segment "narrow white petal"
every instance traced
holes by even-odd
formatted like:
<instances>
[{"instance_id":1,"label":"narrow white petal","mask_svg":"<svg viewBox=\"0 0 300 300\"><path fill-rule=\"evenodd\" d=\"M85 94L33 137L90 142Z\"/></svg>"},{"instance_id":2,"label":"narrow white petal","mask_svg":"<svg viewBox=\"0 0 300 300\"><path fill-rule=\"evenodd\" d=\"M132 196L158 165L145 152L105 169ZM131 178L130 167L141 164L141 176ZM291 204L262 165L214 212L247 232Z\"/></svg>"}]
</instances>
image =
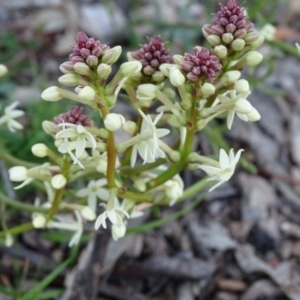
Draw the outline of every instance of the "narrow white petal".
<instances>
[{"instance_id":1,"label":"narrow white petal","mask_svg":"<svg viewBox=\"0 0 300 300\"><path fill-rule=\"evenodd\" d=\"M97 192L96 193L98 197L99 198L104 201L108 201L109 197L109 193L108 190L102 188L98 188Z\"/></svg>"},{"instance_id":2,"label":"narrow white petal","mask_svg":"<svg viewBox=\"0 0 300 300\"><path fill-rule=\"evenodd\" d=\"M83 153L86 145L86 141L83 135L79 135L76 142L76 148L75 155L78 159Z\"/></svg>"},{"instance_id":3,"label":"narrow white petal","mask_svg":"<svg viewBox=\"0 0 300 300\"><path fill-rule=\"evenodd\" d=\"M91 133L87 132L85 134L85 138L90 142L93 149L97 148L96 147L96 141L94 137Z\"/></svg>"},{"instance_id":4,"label":"narrow white petal","mask_svg":"<svg viewBox=\"0 0 300 300\"><path fill-rule=\"evenodd\" d=\"M169 134L170 132L170 130L169 129L159 128L160 129L156 129L156 134L158 138L160 138Z\"/></svg>"},{"instance_id":5,"label":"narrow white petal","mask_svg":"<svg viewBox=\"0 0 300 300\"><path fill-rule=\"evenodd\" d=\"M17 118L24 115L24 111L18 110L14 110L9 113L9 114L11 118Z\"/></svg>"},{"instance_id":6,"label":"narrow white petal","mask_svg":"<svg viewBox=\"0 0 300 300\"><path fill-rule=\"evenodd\" d=\"M68 138L72 138L78 136L77 132L72 128L67 128L69 129L62 130L57 133L55 137L57 139Z\"/></svg>"},{"instance_id":7,"label":"narrow white petal","mask_svg":"<svg viewBox=\"0 0 300 300\"><path fill-rule=\"evenodd\" d=\"M215 189L220 186L220 185L224 183L224 181L221 181L219 182L209 189L209 192L213 191Z\"/></svg>"},{"instance_id":8,"label":"narrow white petal","mask_svg":"<svg viewBox=\"0 0 300 300\"><path fill-rule=\"evenodd\" d=\"M115 210L113 209L111 210L107 210L107 215L112 224L117 224L118 222L118 218Z\"/></svg>"},{"instance_id":9,"label":"narrow white petal","mask_svg":"<svg viewBox=\"0 0 300 300\"><path fill-rule=\"evenodd\" d=\"M235 168L235 167L239 160L242 152L244 151L244 149L240 149L237 153L235 157L231 163L231 167Z\"/></svg>"},{"instance_id":10,"label":"narrow white petal","mask_svg":"<svg viewBox=\"0 0 300 300\"><path fill-rule=\"evenodd\" d=\"M232 108L231 110L229 110L227 117L227 125L228 129L231 129L233 123L235 112Z\"/></svg>"},{"instance_id":11,"label":"narrow white petal","mask_svg":"<svg viewBox=\"0 0 300 300\"><path fill-rule=\"evenodd\" d=\"M163 114L163 112L162 112L158 115L157 115L153 123L154 126L156 126L156 125L162 116Z\"/></svg>"},{"instance_id":12,"label":"narrow white petal","mask_svg":"<svg viewBox=\"0 0 300 300\"><path fill-rule=\"evenodd\" d=\"M84 188L82 189L78 191L77 190L76 196L80 197L84 197L88 196L90 192L87 188Z\"/></svg>"},{"instance_id":13,"label":"narrow white petal","mask_svg":"<svg viewBox=\"0 0 300 300\"><path fill-rule=\"evenodd\" d=\"M229 158L227 154L224 149L220 149L219 161L221 169L224 170L228 168L229 168L230 164Z\"/></svg>"},{"instance_id":14,"label":"narrow white petal","mask_svg":"<svg viewBox=\"0 0 300 300\"><path fill-rule=\"evenodd\" d=\"M137 145L134 145L132 149L131 158L131 167L133 168L136 162L137 156Z\"/></svg>"},{"instance_id":15,"label":"narrow white petal","mask_svg":"<svg viewBox=\"0 0 300 300\"><path fill-rule=\"evenodd\" d=\"M248 122L249 119L248 118L247 114L245 114L237 113L237 116L241 119L246 122Z\"/></svg>"},{"instance_id":16,"label":"narrow white petal","mask_svg":"<svg viewBox=\"0 0 300 300\"><path fill-rule=\"evenodd\" d=\"M221 169L219 168L214 167L206 165L199 165L199 168L206 172L209 176L210 174L210 176L219 174L221 171Z\"/></svg>"},{"instance_id":17,"label":"narrow white petal","mask_svg":"<svg viewBox=\"0 0 300 300\"><path fill-rule=\"evenodd\" d=\"M93 211L94 212L96 211L97 203L96 195L93 193L89 193L88 200L88 205Z\"/></svg>"}]
</instances>

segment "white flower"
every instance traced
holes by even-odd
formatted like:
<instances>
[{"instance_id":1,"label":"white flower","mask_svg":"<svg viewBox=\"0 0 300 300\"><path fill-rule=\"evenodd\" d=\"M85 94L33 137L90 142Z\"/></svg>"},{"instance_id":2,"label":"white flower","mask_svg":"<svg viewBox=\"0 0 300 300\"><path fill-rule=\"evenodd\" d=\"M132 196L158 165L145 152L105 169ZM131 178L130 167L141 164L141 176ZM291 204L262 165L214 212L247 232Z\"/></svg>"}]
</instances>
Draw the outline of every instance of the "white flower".
<instances>
[{"instance_id":1,"label":"white flower","mask_svg":"<svg viewBox=\"0 0 300 300\"><path fill-rule=\"evenodd\" d=\"M50 220L46 225L47 228L53 228L71 231L74 231L74 234L68 244L69 247L71 247L78 244L80 241L81 236L83 231L83 224L81 214L76 210L73 212L75 213L76 221L74 221L74 219L70 221L69 219L69 215L63 216L56 216L56 219L58 219L58 221L54 221Z\"/></svg>"},{"instance_id":2,"label":"white flower","mask_svg":"<svg viewBox=\"0 0 300 300\"><path fill-rule=\"evenodd\" d=\"M247 115L254 109L250 103L246 98L250 93L250 92L243 94L245 93L240 94L242 93L237 94L235 90L230 90L229 93L230 93L230 97L224 95L220 95L218 96L218 100L222 103L230 103L234 102L234 107L228 111L227 120L227 125L229 129L231 129L235 114L241 119L245 121L248 121L248 117Z\"/></svg>"},{"instance_id":3,"label":"white flower","mask_svg":"<svg viewBox=\"0 0 300 300\"><path fill-rule=\"evenodd\" d=\"M237 152L236 156L234 156L234 151L235 150L231 149L228 156L224 149L220 149L219 166L219 167L208 165L200 165L199 168L206 172L210 177L207 181L220 181L216 184L211 188L210 188L209 192L213 190L217 187L231 178L233 174L242 152L245 150L241 149Z\"/></svg>"},{"instance_id":4,"label":"white flower","mask_svg":"<svg viewBox=\"0 0 300 300\"><path fill-rule=\"evenodd\" d=\"M91 146L93 149L96 148L96 141L93 135L86 130L82 125L77 125L70 123L62 123L57 126L63 127L63 129L57 133L55 137L57 140L62 139L63 141L58 148L58 151L64 154L69 153L74 163L79 165L80 167L84 169L84 167L78 158L83 154L86 147ZM75 143L69 141L70 138L73 142L75 139ZM75 150L75 156L72 151L72 150Z\"/></svg>"},{"instance_id":5,"label":"white flower","mask_svg":"<svg viewBox=\"0 0 300 300\"><path fill-rule=\"evenodd\" d=\"M163 113L162 112L156 117L153 122L149 114L146 116L140 109L139 112L143 119L140 132L140 135L146 134L146 132L151 132L151 137L145 140L134 145L132 149L131 162L131 167L134 167L137 157L137 152L141 156L144 161L143 163L150 163L155 161L155 159L159 157L164 158L165 154L159 147L159 141L158 139L168 134L171 131L168 129L158 129L155 127L161 117Z\"/></svg>"},{"instance_id":6,"label":"white flower","mask_svg":"<svg viewBox=\"0 0 300 300\"><path fill-rule=\"evenodd\" d=\"M112 234L114 239L115 239L119 238L124 235L126 231L126 227L123 220L125 217L129 218L129 215L126 210L124 210L120 204L119 200L115 197L114 202L114 204L112 208L108 208L101 214L100 214L96 220L95 225L95 229L98 230L101 226L106 229L107 227L106 223L106 219L108 218L112 224L112 230L114 231ZM125 231L124 229L125 226Z\"/></svg>"},{"instance_id":7,"label":"white flower","mask_svg":"<svg viewBox=\"0 0 300 300\"><path fill-rule=\"evenodd\" d=\"M273 41L275 37L276 31L276 27L275 27L271 24L267 23L269 24L265 24L261 30L261 34L264 36L267 41Z\"/></svg>"},{"instance_id":8,"label":"white flower","mask_svg":"<svg viewBox=\"0 0 300 300\"><path fill-rule=\"evenodd\" d=\"M178 174L173 177L173 178L169 180L164 183L165 191L166 197L167 195L170 199L170 203L169 204L170 206L174 205L177 200L182 196L184 188L184 184L180 176Z\"/></svg>"},{"instance_id":9,"label":"white flower","mask_svg":"<svg viewBox=\"0 0 300 300\"><path fill-rule=\"evenodd\" d=\"M297 43L295 44L297 49L300 55L300 47L299 43Z\"/></svg>"},{"instance_id":10,"label":"white flower","mask_svg":"<svg viewBox=\"0 0 300 300\"><path fill-rule=\"evenodd\" d=\"M14 109L18 106L19 102L15 102L8 106L4 108L4 114L0 119L0 125L6 123L8 127L8 129L12 132L16 132L14 131L19 130L23 129L23 125L18 122L15 120L14 119L24 115L24 112L20 110L18 110Z\"/></svg>"},{"instance_id":11,"label":"white flower","mask_svg":"<svg viewBox=\"0 0 300 300\"><path fill-rule=\"evenodd\" d=\"M94 212L96 211L97 203L97 198L98 198L103 201L107 201L109 197L109 193L107 189L102 187L107 186L107 180L104 178L96 181L92 180L89 182L87 187L82 189L78 191L76 195L79 197L88 197L88 205L93 211Z\"/></svg>"},{"instance_id":12,"label":"white flower","mask_svg":"<svg viewBox=\"0 0 300 300\"><path fill-rule=\"evenodd\" d=\"M15 182L19 182L24 181L20 185L15 187L14 189L19 189L26 185L30 183L35 179L40 179L46 181L51 179L51 171L58 171L59 169L58 167L54 166L50 166L49 162L45 164L28 169L25 167L21 166L17 166L13 167L8 170L10 180Z\"/></svg>"}]
</instances>

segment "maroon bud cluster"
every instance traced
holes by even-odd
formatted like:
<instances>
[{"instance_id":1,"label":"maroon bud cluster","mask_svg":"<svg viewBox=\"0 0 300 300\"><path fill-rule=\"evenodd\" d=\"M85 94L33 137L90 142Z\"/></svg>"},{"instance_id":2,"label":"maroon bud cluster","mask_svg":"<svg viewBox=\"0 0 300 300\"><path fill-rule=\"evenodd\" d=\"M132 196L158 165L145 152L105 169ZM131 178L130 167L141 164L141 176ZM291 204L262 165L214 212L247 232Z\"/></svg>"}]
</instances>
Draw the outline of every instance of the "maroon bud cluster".
<instances>
[{"instance_id":1,"label":"maroon bud cluster","mask_svg":"<svg viewBox=\"0 0 300 300\"><path fill-rule=\"evenodd\" d=\"M65 123L69 123L77 125L83 125L81 126L91 127L92 125L92 120L87 116L83 114L83 110L85 110L81 107L77 107L75 106L69 111L65 113L63 113L54 118L54 123L58 125L64 122Z\"/></svg>"},{"instance_id":2,"label":"maroon bud cluster","mask_svg":"<svg viewBox=\"0 0 300 300\"><path fill-rule=\"evenodd\" d=\"M160 36L152 38L148 38L148 43L141 46L140 50L131 53L133 59L137 60L141 62L143 67L142 72L146 75L152 75L154 72L159 70L159 66L164 63L171 63L172 59L168 51L165 47L165 43L162 42Z\"/></svg>"},{"instance_id":3,"label":"maroon bud cluster","mask_svg":"<svg viewBox=\"0 0 300 300\"><path fill-rule=\"evenodd\" d=\"M180 63L181 68L187 73L186 78L191 82L197 82L200 80L208 80L213 83L216 79L216 75L221 72L222 66L217 56L214 55L213 52L205 48L199 48L194 48L192 53L184 53L184 61Z\"/></svg>"},{"instance_id":4,"label":"maroon bud cluster","mask_svg":"<svg viewBox=\"0 0 300 300\"><path fill-rule=\"evenodd\" d=\"M232 34L236 38L243 38L248 32L253 30L254 24L248 20L243 8L239 6L237 0L228 0L226 5L224 6L220 3L221 9L212 20L212 25L204 25L203 30L208 34L212 34L217 35L221 37L224 34L228 33Z\"/></svg>"},{"instance_id":5,"label":"maroon bud cluster","mask_svg":"<svg viewBox=\"0 0 300 300\"><path fill-rule=\"evenodd\" d=\"M81 31L82 32L78 32L75 46L73 48L73 52L69 55L69 59L74 63L80 62L84 62L91 67L96 67L99 63L100 58L104 51L108 50L110 47L106 44L101 44L100 40L96 40L93 38L89 38L85 33Z\"/></svg>"}]
</instances>

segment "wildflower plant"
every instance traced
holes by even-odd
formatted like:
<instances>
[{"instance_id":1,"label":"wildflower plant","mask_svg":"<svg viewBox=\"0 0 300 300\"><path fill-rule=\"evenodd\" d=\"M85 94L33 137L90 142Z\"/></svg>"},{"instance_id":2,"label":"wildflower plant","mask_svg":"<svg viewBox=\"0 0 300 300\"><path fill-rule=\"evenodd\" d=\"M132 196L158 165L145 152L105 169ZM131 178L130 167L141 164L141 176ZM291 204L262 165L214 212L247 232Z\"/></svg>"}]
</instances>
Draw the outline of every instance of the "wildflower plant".
<instances>
[{"instance_id":1,"label":"wildflower plant","mask_svg":"<svg viewBox=\"0 0 300 300\"><path fill-rule=\"evenodd\" d=\"M66 99L75 102L73 109L43 122L42 126L46 134L52 136L56 150L52 151L42 142L33 146L32 153L38 157L49 158L48 162L30 167L18 165L9 170L10 180L20 184L14 188L20 188L35 181L43 182L47 195L47 203L36 202L37 212L33 214L32 223L34 228L55 228L75 232L69 245L78 244L86 221L94 221L95 230L111 228L114 240L125 236L128 219L140 216L142 207L154 205L173 205L198 193L203 187L203 182L214 182L212 190L231 178L242 153L243 149L227 152L221 148L218 161L202 155L193 148L194 137L216 118L225 119L230 130L234 125L234 116L246 121L256 121L260 119L260 115L247 99L250 93L249 83L240 77L243 67L259 65L263 57L256 49L264 42L264 37L254 30L254 26L248 19L245 9L240 6L237 0L228 0L226 5L222 5L210 24L203 25L203 34L210 45L209 49L197 45L188 53L171 55L161 36L151 38L139 49L127 54L128 60L117 69L116 64L122 52L121 46L111 47L79 31L69 60L59 65L63 75L57 79L63 87L53 86L42 92L41 99L51 102ZM14 103L5 109L4 116L0 118L0 124L5 123L11 131L21 130L23 126L14 119L22 115ZM180 173L185 169L204 171L208 177L185 189ZM135 114L134 121L113 111L122 93L126 93ZM93 110L99 113L103 121L101 127L84 112ZM126 131L131 137L121 142L115 137L118 130ZM169 137L167 144L165 137Z\"/></svg>"}]
</instances>

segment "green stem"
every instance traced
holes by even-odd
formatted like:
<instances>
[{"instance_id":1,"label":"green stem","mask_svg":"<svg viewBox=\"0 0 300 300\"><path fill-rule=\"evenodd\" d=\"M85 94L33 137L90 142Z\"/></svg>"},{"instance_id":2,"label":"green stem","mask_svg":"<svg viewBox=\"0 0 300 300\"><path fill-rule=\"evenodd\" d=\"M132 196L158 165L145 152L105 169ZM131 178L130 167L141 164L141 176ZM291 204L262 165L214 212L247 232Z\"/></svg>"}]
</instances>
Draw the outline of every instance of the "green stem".
<instances>
[{"instance_id":1,"label":"green stem","mask_svg":"<svg viewBox=\"0 0 300 300\"><path fill-rule=\"evenodd\" d=\"M52 205L47 215L47 220L50 220L56 212L58 210L60 202L63 196L65 190L65 186L60 189L57 189L53 200ZM68 181L68 173L70 165L69 157L65 156L62 168L62 174Z\"/></svg>"},{"instance_id":2,"label":"green stem","mask_svg":"<svg viewBox=\"0 0 300 300\"><path fill-rule=\"evenodd\" d=\"M32 212L36 212L45 213L49 210L44 208L34 206L29 204L23 203L12 199L6 196L0 192L0 203L3 203L10 206L18 209L22 211Z\"/></svg>"},{"instance_id":3,"label":"green stem","mask_svg":"<svg viewBox=\"0 0 300 300\"><path fill-rule=\"evenodd\" d=\"M137 203L140 202L148 202L152 203L154 200L154 198L148 194L146 193L136 193L129 191L125 192L119 191L118 196L122 198L126 198L132 200Z\"/></svg>"},{"instance_id":4,"label":"green stem","mask_svg":"<svg viewBox=\"0 0 300 300\"><path fill-rule=\"evenodd\" d=\"M120 169L122 174L131 175L136 175L141 173L155 168L165 163L167 159L161 158L152 163L145 164L139 165L133 168L129 167L123 167Z\"/></svg>"},{"instance_id":5,"label":"green stem","mask_svg":"<svg viewBox=\"0 0 300 300\"><path fill-rule=\"evenodd\" d=\"M1 158L8 163L15 166L23 166L27 168L32 168L37 166L37 164L31 163L17 158L13 156L7 152L6 152L2 149L1 148L0 154L0 158Z\"/></svg>"},{"instance_id":6,"label":"green stem","mask_svg":"<svg viewBox=\"0 0 300 300\"><path fill-rule=\"evenodd\" d=\"M211 182L207 181L208 178L206 177L202 179L186 189L183 194L177 201L177 202L181 202L187 199L192 197L197 194L209 185L210 183Z\"/></svg>"},{"instance_id":7,"label":"green stem","mask_svg":"<svg viewBox=\"0 0 300 300\"><path fill-rule=\"evenodd\" d=\"M279 48L284 51L297 57L298 58L300 58L300 54L298 50L294 44L293 46L287 43L279 41L280 40L274 40L272 41L268 41L268 43Z\"/></svg>"},{"instance_id":8,"label":"green stem","mask_svg":"<svg viewBox=\"0 0 300 300\"><path fill-rule=\"evenodd\" d=\"M128 228L126 234L133 234L148 231L152 229L160 227L183 216L185 215L199 205L203 200L205 196L205 194L203 194L191 203L182 209L173 214L170 215L164 218L138 226L134 227Z\"/></svg>"},{"instance_id":9,"label":"green stem","mask_svg":"<svg viewBox=\"0 0 300 300\"><path fill-rule=\"evenodd\" d=\"M177 163L172 165L171 167L154 179L148 182L146 187L147 191L151 190L161 185L170 179L174 177L174 176L182 171L186 165L187 161L186 159L183 159Z\"/></svg>"},{"instance_id":10,"label":"green stem","mask_svg":"<svg viewBox=\"0 0 300 300\"><path fill-rule=\"evenodd\" d=\"M116 157L116 151L115 146L114 133L109 131L108 133L107 142L107 169L106 176L109 188L113 188L116 187L115 178ZM106 106L103 106L99 107L99 112L104 120L107 115L109 114L108 101L106 101ZM98 90L98 92L101 98L106 99L102 86Z\"/></svg>"},{"instance_id":11,"label":"green stem","mask_svg":"<svg viewBox=\"0 0 300 300\"><path fill-rule=\"evenodd\" d=\"M33 224L30 222L26 223L25 223L21 225L17 226L14 227L9 229L10 234L15 235L17 235L30 230L35 228L34 227ZM0 232L0 237L5 237L5 232L3 231Z\"/></svg>"}]
</instances>

